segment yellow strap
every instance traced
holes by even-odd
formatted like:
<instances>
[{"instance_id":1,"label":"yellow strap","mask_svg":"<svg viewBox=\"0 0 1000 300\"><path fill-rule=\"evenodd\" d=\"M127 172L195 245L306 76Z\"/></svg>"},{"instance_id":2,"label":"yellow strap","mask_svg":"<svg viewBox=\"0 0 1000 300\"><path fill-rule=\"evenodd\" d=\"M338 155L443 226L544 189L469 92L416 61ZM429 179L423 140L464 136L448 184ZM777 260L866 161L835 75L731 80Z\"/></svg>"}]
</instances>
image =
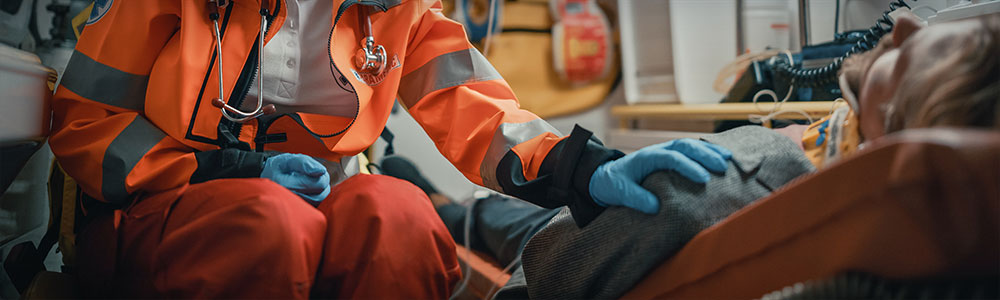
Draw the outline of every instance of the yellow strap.
<instances>
[{"instance_id":1,"label":"yellow strap","mask_svg":"<svg viewBox=\"0 0 1000 300\"><path fill-rule=\"evenodd\" d=\"M824 163L825 146L826 142L817 145L817 141L822 133L824 135L824 139L828 137L829 127L820 132L821 123L828 122L831 116L829 115L809 125L807 130L803 133L802 142L804 152L807 158L818 168L822 167Z\"/></svg>"},{"instance_id":2,"label":"yellow strap","mask_svg":"<svg viewBox=\"0 0 1000 300\"><path fill-rule=\"evenodd\" d=\"M358 160L360 168L360 173L365 174L371 174L367 166L370 164L369 160L365 154L366 153L360 153L355 156L359 159Z\"/></svg>"},{"instance_id":3,"label":"yellow strap","mask_svg":"<svg viewBox=\"0 0 1000 300\"><path fill-rule=\"evenodd\" d=\"M78 14L72 18L71 22L74 33L77 39L81 36L82 30L90 15L94 5L93 1L91 4L84 9Z\"/></svg>"}]
</instances>

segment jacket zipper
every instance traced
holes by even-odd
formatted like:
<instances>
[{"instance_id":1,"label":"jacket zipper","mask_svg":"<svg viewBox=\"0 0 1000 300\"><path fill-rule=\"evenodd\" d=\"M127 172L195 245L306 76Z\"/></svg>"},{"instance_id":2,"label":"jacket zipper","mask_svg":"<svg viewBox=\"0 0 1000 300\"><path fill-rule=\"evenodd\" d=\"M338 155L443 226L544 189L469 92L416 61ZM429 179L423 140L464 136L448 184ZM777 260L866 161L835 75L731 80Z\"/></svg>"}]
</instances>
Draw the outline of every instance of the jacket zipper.
<instances>
[{"instance_id":1,"label":"jacket zipper","mask_svg":"<svg viewBox=\"0 0 1000 300\"><path fill-rule=\"evenodd\" d=\"M343 14L350 7L357 4L373 6L380 8L384 12L388 10L384 3L374 1L356 0L347 0L341 4L334 19L333 27L330 32L327 45L328 49L327 53L331 66L336 70L337 74L333 74L335 78L338 74L341 76L346 76L336 65L332 56L332 38L336 25ZM342 134L352 127L356 121L360 110L360 100L353 85L347 80L346 83L351 88L351 92L354 96L356 103L355 109L356 107L355 115L351 122L343 129L337 132L330 134L317 134L303 124L304 128L313 135L322 138L327 138ZM338 77L334 79L338 81L338 86L340 83Z\"/></svg>"},{"instance_id":2,"label":"jacket zipper","mask_svg":"<svg viewBox=\"0 0 1000 300\"><path fill-rule=\"evenodd\" d=\"M340 5L328 38L328 49L327 53L331 66L342 76L346 76L337 67L332 57L331 47L334 30L340 18L347 9L356 4L368 5L378 7L384 12L387 8L384 3L374 1L356 0L347 0ZM351 122L344 129L334 133L325 135L316 133L303 124L301 124L309 133L317 137L324 138L332 137L343 133L350 129L356 121L359 113L360 105L360 100L355 92L353 92L356 103L356 107L355 115ZM249 90L249 84L257 74L254 71L253 74L249 74L249 82L242 81L247 74L242 74L238 86L241 86L243 91L239 97L234 98L230 97L230 105L237 107L241 104ZM238 138L242 127L242 123L233 122L223 119L222 122L230 122L230 132L233 132L236 138ZM247 63L257 64L250 60L256 57L250 56ZM269 20L268 27L265 31L265 36L272 24ZM351 90L356 90L349 81L347 83ZM275 12L271 17L272 20L280 8L276 7ZM257 151L263 151L263 147L258 147ZM266 124L259 123L258 126L266 126ZM277 1L278 5L280 6L281 1Z\"/></svg>"},{"instance_id":3,"label":"jacket zipper","mask_svg":"<svg viewBox=\"0 0 1000 300\"><path fill-rule=\"evenodd\" d=\"M230 106L239 108L242 104L251 87L251 85L257 74L257 70L261 67L257 63L257 56L261 55L258 50L263 48L264 44L259 46L252 47L251 52L244 65L249 64L253 68L244 68L234 88L234 91L242 91L238 94L232 94L227 102ZM277 0L275 6L274 12L266 16L267 22L267 26L262 33L259 33L254 44L260 43L260 35L266 36L273 24L273 22L280 10L282 0ZM230 121L224 118L220 122L227 124L234 137L238 139L241 133L242 123ZM266 9L262 7L262 14L266 14ZM253 70L247 74L248 70ZM258 95L259 98L264 95Z\"/></svg>"},{"instance_id":4,"label":"jacket zipper","mask_svg":"<svg viewBox=\"0 0 1000 300\"><path fill-rule=\"evenodd\" d=\"M335 78L338 74L341 76L347 76L342 72L341 72L334 62L332 55L332 37L335 31L336 25L339 21L339 19L348 8L358 3L358 1L352 0L347 0L341 4L335 17L333 25L328 36L327 49L328 58L331 65L337 74L333 74ZM353 95L355 99L355 114L351 122L344 129L334 133L326 135L317 134L303 124L303 127L313 135L323 138L335 136L345 132L352 127L358 116L360 105L360 100L353 85L349 81L344 82L350 87L350 91ZM335 79L340 85L340 78L336 78Z\"/></svg>"}]
</instances>

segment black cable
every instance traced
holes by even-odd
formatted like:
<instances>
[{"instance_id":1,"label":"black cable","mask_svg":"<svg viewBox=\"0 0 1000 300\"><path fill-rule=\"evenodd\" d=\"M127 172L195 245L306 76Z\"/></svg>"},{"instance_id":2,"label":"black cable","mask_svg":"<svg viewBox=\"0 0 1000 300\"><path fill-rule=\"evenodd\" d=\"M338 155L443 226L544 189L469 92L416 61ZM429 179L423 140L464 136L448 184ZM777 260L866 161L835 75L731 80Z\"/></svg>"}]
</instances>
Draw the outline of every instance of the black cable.
<instances>
[{"instance_id":1,"label":"black cable","mask_svg":"<svg viewBox=\"0 0 1000 300\"><path fill-rule=\"evenodd\" d=\"M836 82L836 75L843 61L852 55L868 51L875 48L883 35L892 31L894 23L888 14L901 7L911 8L904 0L898 0L889 2L889 10L885 11L880 18L876 20L876 24L867 30L851 49L846 52L843 56L835 58L833 62L824 67L812 69L797 68L783 55L779 55L772 58L775 59L775 71L779 76L792 79L792 84L801 87L815 87L830 83Z\"/></svg>"}]
</instances>

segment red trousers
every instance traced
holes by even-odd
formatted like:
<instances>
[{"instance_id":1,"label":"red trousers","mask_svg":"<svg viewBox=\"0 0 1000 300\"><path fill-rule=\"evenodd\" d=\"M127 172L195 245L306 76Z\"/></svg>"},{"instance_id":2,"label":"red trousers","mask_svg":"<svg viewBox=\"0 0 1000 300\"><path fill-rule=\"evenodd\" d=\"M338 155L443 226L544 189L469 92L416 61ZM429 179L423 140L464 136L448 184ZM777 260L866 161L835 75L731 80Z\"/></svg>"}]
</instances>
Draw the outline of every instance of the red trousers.
<instances>
[{"instance_id":1,"label":"red trousers","mask_svg":"<svg viewBox=\"0 0 1000 300\"><path fill-rule=\"evenodd\" d=\"M330 195L316 208L289 191L267 179L226 179L191 185L140 198L134 205L117 213L95 214L80 232L78 251L82 287L92 293L131 298L306 298L427 299L445 299L461 276L452 238L424 193L408 182L382 175L357 175L334 187Z\"/></svg>"}]
</instances>

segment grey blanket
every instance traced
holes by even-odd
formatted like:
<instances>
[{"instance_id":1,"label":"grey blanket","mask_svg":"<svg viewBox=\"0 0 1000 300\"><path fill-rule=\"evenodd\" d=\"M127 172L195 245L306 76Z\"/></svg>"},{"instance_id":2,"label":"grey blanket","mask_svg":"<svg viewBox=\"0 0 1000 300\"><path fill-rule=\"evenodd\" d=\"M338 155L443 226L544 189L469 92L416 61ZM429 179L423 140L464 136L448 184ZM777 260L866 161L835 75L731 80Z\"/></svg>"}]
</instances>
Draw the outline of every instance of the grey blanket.
<instances>
[{"instance_id":1,"label":"grey blanket","mask_svg":"<svg viewBox=\"0 0 1000 300\"><path fill-rule=\"evenodd\" d=\"M702 140L729 148L733 153L733 158L725 174L715 174L708 184L695 184L672 172L658 172L647 177L641 185L655 194L661 201L660 212L650 216L627 208L609 208L585 228L578 228L565 208L527 243L522 253L522 270L517 270L515 277L496 295L497 299L520 299L526 296L535 299L618 298L645 276L648 272L681 249L696 234L756 200L765 196L798 176L814 171L814 167L791 140L768 129L757 126L744 126L721 133L704 136Z\"/></svg>"}]
</instances>

